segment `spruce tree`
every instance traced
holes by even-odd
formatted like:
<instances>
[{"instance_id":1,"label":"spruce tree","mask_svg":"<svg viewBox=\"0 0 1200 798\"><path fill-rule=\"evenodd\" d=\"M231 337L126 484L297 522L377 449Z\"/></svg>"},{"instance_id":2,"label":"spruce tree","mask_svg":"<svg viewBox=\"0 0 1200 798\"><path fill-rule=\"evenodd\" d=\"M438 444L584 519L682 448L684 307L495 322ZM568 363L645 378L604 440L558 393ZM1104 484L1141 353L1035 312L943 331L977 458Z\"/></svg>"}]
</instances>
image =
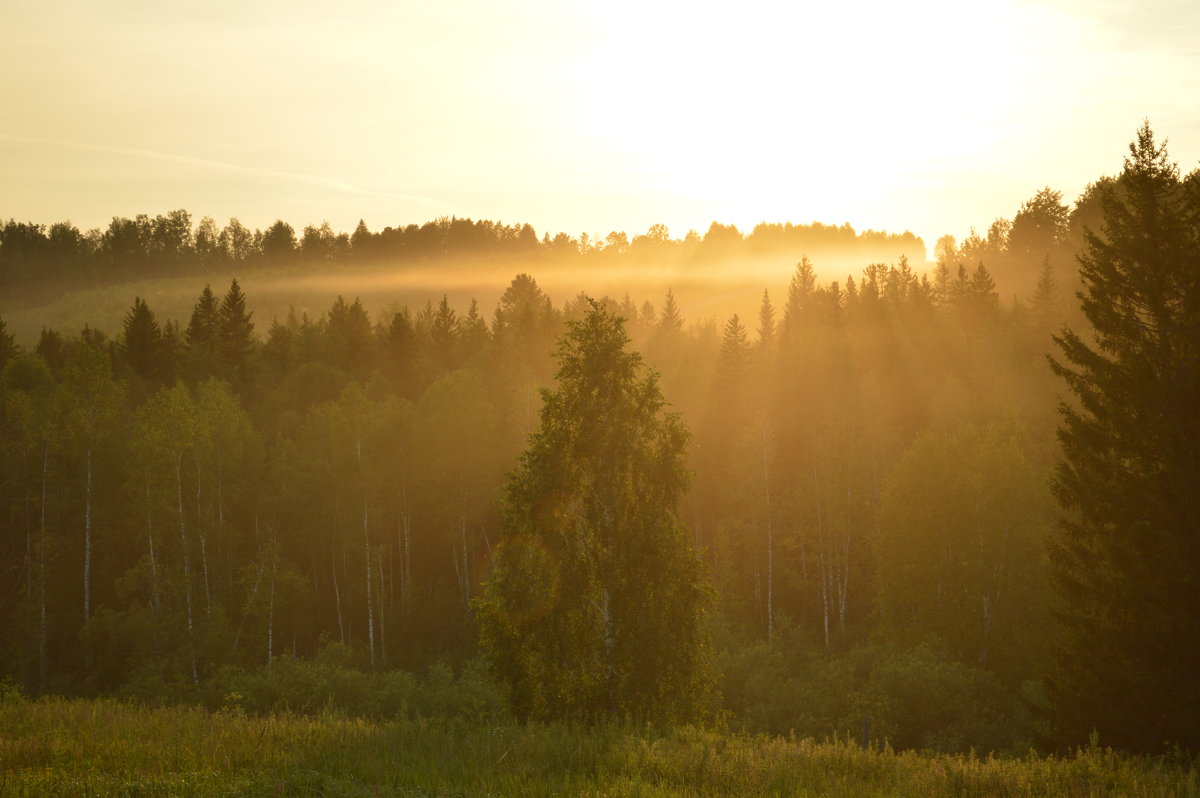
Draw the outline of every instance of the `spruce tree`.
<instances>
[{"instance_id":1,"label":"spruce tree","mask_svg":"<svg viewBox=\"0 0 1200 798\"><path fill-rule=\"evenodd\" d=\"M150 381L158 381L163 377L162 356L163 344L162 329L155 315L145 300L135 296L134 304L126 314L123 325L122 345L131 369L141 378Z\"/></svg>"},{"instance_id":2,"label":"spruce tree","mask_svg":"<svg viewBox=\"0 0 1200 798\"><path fill-rule=\"evenodd\" d=\"M671 288L669 287L659 316L658 327L660 334L667 336L678 334L683 329L683 321Z\"/></svg>"},{"instance_id":3,"label":"spruce tree","mask_svg":"<svg viewBox=\"0 0 1200 798\"><path fill-rule=\"evenodd\" d=\"M761 349L768 352L774 345L776 333L775 310L770 300L768 290L764 289L762 302L760 306L759 317L758 342Z\"/></svg>"},{"instance_id":4,"label":"spruce tree","mask_svg":"<svg viewBox=\"0 0 1200 798\"><path fill-rule=\"evenodd\" d=\"M1086 235L1086 252L1080 257L1081 305L1093 330L1083 335L1067 330L1057 340L1063 359L1051 363L1078 400L1060 405L1062 458L1055 473L1054 491L1066 514L1052 552L1053 581L1061 599L1062 641L1056 653L1056 670L1048 683L1054 733L1061 743L1078 744L1094 730L1107 744L1139 750L1156 750L1169 742L1200 749L1200 576L1200 310L1200 206L1182 190L1178 170L1146 124L1139 131L1117 184L1102 187L1103 229Z\"/></svg>"},{"instance_id":5,"label":"spruce tree","mask_svg":"<svg viewBox=\"0 0 1200 798\"><path fill-rule=\"evenodd\" d=\"M218 304L209 284L206 283L203 290L194 307L189 324L185 333L185 338L189 347L211 346L215 343L218 319Z\"/></svg>"},{"instance_id":6,"label":"spruce tree","mask_svg":"<svg viewBox=\"0 0 1200 798\"><path fill-rule=\"evenodd\" d=\"M218 310L216 324L216 343L219 356L234 376L238 376L244 367L246 359L253 346L254 339L253 335L254 325L251 319L252 313L246 310L245 296L236 279L234 279Z\"/></svg>"},{"instance_id":7,"label":"spruce tree","mask_svg":"<svg viewBox=\"0 0 1200 798\"><path fill-rule=\"evenodd\" d=\"M1 317L0 320L0 372L2 372L6 364L11 360L15 359L19 352L19 348L16 346L13 335L7 332L7 325Z\"/></svg>"},{"instance_id":8,"label":"spruce tree","mask_svg":"<svg viewBox=\"0 0 1200 798\"><path fill-rule=\"evenodd\" d=\"M509 687L514 710L520 718L575 718L626 717L658 722L687 721L705 712L710 681L705 609L707 601L700 562L679 517L678 507L687 485L686 451L689 436L679 416L666 413L656 374L644 372L639 354L625 351L628 340L622 321L593 301L584 319L570 322L558 352L557 390L544 392L541 424L506 487L503 537L479 608L483 647L498 678Z\"/></svg>"}]
</instances>

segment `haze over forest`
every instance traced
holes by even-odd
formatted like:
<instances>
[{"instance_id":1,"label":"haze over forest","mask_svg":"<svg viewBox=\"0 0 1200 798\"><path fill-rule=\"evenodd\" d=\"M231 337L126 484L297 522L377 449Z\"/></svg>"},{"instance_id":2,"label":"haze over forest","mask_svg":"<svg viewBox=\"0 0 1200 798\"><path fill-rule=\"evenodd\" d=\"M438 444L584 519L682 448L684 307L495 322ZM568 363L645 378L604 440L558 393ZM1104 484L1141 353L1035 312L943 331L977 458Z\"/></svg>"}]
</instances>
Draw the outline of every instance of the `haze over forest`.
<instances>
[{"instance_id":1,"label":"haze over forest","mask_svg":"<svg viewBox=\"0 0 1200 798\"><path fill-rule=\"evenodd\" d=\"M663 3L584 5L525 0L503 6L366 3L335 12L323 4L78 8L63 16L20 1L0 29L0 196L0 738L0 769L26 792L312 792L742 794L840 789L868 794L1194 792L1200 729L1200 117L1200 6L1001 1L974 9L933 1L678 11Z\"/></svg>"},{"instance_id":2,"label":"haze over forest","mask_svg":"<svg viewBox=\"0 0 1200 798\"><path fill-rule=\"evenodd\" d=\"M1117 176L1101 176L1071 205L1046 187L980 236L938 239L936 263L908 261L919 239L817 225L757 226L749 235L715 222L705 234L672 239L663 227L598 243L516 226L449 218L377 232L275 224L262 232L174 213L114 220L104 232L10 221L0 231L0 281L25 300L25 315L78 297L127 299L132 286L192 286L188 312L160 316L156 296L134 296L119 321L82 316L19 344L0 316L4 440L6 675L28 690L209 702L234 694L257 710L356 699L303 681L306 667L371 675L450 668L463 694L491 694L494 709L522 719L640 717L657 722L725 720L753 732L853 735L865 717L896 747L1003 750L1077 742L1093 730L1136 751L1192 741L1195 649L1187 568L1194 547L1196 215L1200 170L1183 177L1145 124ZM754 311L694 317L670 285L660 294L638 294L657 277L686 287L707 312L729 300L730 286L755 283ZM1146 634L1120 620L1138 606L1177 632L1151 648L1138 643L1107 662L1090 650ZM553 301L531 271L559 281L602 279L618 291ZM295 298L358 284L375 292L376 310L340 293L324 310L295 311ZM448 288L408 307L387 277L412 272ZM840 280L820 276L804 250L869 261ZM230 273L294 303L266 320L240 278L214 284L211 275ZM1113 450L1162 464L1112 483ZM465 277L500 294L495 304L448 299ZM1146 369L1149 389L1105 386L1109 369ZM1136 413L1117 426L1102 407L1118 392ZM786 285L763 284L771 262L792 261ZM1105 551L1132 545L1140 552L1120 564ZM1096 704L1116 684L1129 699ZM1092 340L1115 359L1100 368Z\"/></svg>"}]
</instances>

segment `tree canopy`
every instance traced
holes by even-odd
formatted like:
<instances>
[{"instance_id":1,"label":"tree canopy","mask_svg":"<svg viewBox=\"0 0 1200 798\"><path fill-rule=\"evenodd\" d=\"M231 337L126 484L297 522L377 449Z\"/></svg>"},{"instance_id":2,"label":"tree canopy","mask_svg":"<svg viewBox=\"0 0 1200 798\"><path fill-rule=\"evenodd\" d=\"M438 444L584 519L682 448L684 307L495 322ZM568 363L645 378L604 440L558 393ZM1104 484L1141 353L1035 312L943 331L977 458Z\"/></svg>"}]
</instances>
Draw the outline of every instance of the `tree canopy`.
<instances>
[{"instance_id":1,"label":"tree canopy","mask_svg":"<svg viewBox=\"0 0 1200 798\"><path fill-rule=\"evenodd\" d=\"M506 489L503 538L480 607L484 646L497 676L509 686L517 714L534 718L618 715L661 721L684 720L699 716L706 708L709 676L707 628L704 621L707 598L699 561L679 517L679 504L688 482L685 458L688 435L679 416L667 413L655 373L645 373L639 354L628 352L623 321L594 302L583 320L571 322L558 350L557 390L544 392L541 422Z\"/></svg>"}]
</instances>

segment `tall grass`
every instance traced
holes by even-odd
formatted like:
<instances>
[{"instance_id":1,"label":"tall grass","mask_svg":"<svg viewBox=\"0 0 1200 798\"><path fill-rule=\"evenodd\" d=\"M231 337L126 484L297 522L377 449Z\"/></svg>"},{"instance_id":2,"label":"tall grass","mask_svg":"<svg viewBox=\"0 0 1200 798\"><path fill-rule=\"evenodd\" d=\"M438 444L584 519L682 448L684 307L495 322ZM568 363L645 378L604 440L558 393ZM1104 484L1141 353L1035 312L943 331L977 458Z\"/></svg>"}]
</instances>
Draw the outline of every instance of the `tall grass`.
<instances>
[{"instance_id":1,"label":"tall grass","mask_svg":"<svg viewBox=\"0 0 1200 798\"><path fill-rule=\"evenodd\" d=\"M0 796L77 795L176 796L257 795L521 795L670 796L674 795L1037 796L1200 796L1200 781L1194 761L1134 758L1093 746L1068 757L981 758L861 749L852 743L729 735L689 728L664 733L611 726L587 728L564 725L496 725L460 719L401 719L382 723L327 714L251 716L238 709L210 712L194 707L145 707L111 700L29 699L9 693L0 700Z\"/></svg>"}]
</instances>

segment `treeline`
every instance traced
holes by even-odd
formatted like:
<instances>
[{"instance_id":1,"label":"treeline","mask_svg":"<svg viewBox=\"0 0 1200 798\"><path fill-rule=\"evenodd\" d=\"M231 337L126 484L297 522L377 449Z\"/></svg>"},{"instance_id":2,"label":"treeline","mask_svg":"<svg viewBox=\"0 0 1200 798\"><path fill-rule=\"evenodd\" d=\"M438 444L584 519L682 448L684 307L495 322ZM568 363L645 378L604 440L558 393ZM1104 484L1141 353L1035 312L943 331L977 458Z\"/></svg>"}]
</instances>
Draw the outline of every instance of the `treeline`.
<instances>
[{"instance_id":1,"label":"treeline","mask_svg":"<svg viewBox=\"0 0 1200 798\"><path fill-rule=\"evenodd\" d=\"M519 274L491 311L442 301L371 317L359 302L340 298L319 318L256 319L238 284L201 291L188 319L160 320L145 300L134 298L119 336L45 331L34 351L21 351L0 325L0 634L0 674L29 690L178 697L287 658L353 659L362 670L421 669L441 660L461 667L477 653L477 600L501 534L500 489L538 424L542 389L555 379L552 353L568 319L582 319L591 305L583 295L557 306L527 274ZM1045 688L1078 637L1059 626L1065 585L1102 577L1120 589L1092 592L1112 606L1146 574L1188 569L1170 559L1190 542L1089 570L1109 549L1085 542L1065 552L1050 487L1062 384L1046 363L1064 320L1085 331L1067 287L1078 283L1070 226L1089 206L1067 209L1051 191L985 241L940 242L937 268L918 274L904 258L831 283L819 281L810 259L801 258L787 285L765 289L756 319L688 320L672 296L599 300L626 328L692 435L687 457L694 477L681 514L716 591L712 622L720 706L730 724L779 733L858 735L869 719L874 737L915 747L1016 749L1037 739L1056 700ZM1148 177L1101 180L1102 234L1086 235L1087 324L1108 311L1127 314L1105 335L1178 335L1166 356L1144 359L1150 343L1130 347L1132 370L1170 365L1149 398L1128 391L1129 406L1157 408L1157 397L1194 384L1195 297L1193 220L1195 174L1182 181L1163 166ZM1100 648L1159 629L1183 630L1146 654L1188 684L1190 605L1174 601L1168 624L1126 630L1118 612L1095 642ZM1124 489L1188 491L1188 470L1139 473L1129 463L1154 461L1140 448L1138 457L1095 466ZM1107 719L1085 697L1056 742L1074 744L1101 718L1105 737L1128 726L1134 705ZM1153 214L1177 206L1163 280L1139 283L1133 264L1154 264ZM992 269L1036 269L1034 288L1018 301L1001 297ZM1129 381L1076 343L1071 367L1099 364L1122 387ZM1123 659L1087 656L1078 668L1106 669L1121 684ZM1152 748L1162 740L1152 719L1124 745ZM1128 447L1146 447L1138 425L1117 414ZM1127 507L1109 496L1139 530L1138 497ZM1159 325L1144 325L1139 308L1154 306ZM1191 441L1184 401L1177 430ZM1146 304L1155 285L1175 292ZM1141 161L1161 157L1146 143Z\"/></svg>"},{"instance_id":2,"label":"treeline","mask_svg":"<svg viewBox=\"0 0 1200 798\"><path fill-rule=\"evenodd\" d=\"M616 231L597 239L585 233L576 238L565 233L537 235L532 226L450 217L371 232L361 220L352 233L335 232L327 222L297 230L280 219L265 229L250 230L235 218L222 227L208 216L194 223L188 211L176 210L161 216L115 217L106 229L82 231L69 222L46 224L9 220L0 227L0 288L31 290L40 294L125 280L309 264L407 266L452 263L479 265L520 264L523 269L539 262L570 263L579 259L667 264L781 257L792 263L803 251L815 256L837 255L862 261L893 261L901 255L923 262L925 244L911 233L897 234L815 223L805 225L761 223L745 235L735 227L714 222L703 235L693 230L674 240L664 225L655 225L639 236Z\"/></svg>"},{"instance_id":3,"label":"treeline","mask_svg":"<svg viewBox=\"0 0 1200 798\"><path fill-rule=\"evenodd\" d=\"M6 675L32 691L181 693L230 666L261 667L282 656L312 657L330 643L349 645L364 668L414 668L472 657L476 635L471 607L499 536L499 487L538 421L539 394L553 375L552 351L565 319L583 316L583 297L556 308L531 277L518 275L487 319L476 305L455 309L446 301L372 320L358 302L339 299L323 316L256 322L236 281L221 296L204 287L187 322L160 321L144 300L135 299L114 341L88 328L70 337L46 330L34 352L21 353L3 333L3 535ZM752 727L784 731L805 725L773 692L816 656L847 655L882 636L902 647L921 642L949 659L1015 688L1038 673L1045 616L1039 540L1047 525L1044 429L1052 412L1041 355L1064 305L1051 274L1030 308L1002 304L985 267L920 277L905 264L870 267L857 279L822 285L803 259L776 312L767 292L754 334L739 318L688 325L670 292L658 303L604 299L663 378L664 391L692 428L695 481L684 515L718 587L725 698ZM861 722L857 707L842 706L809 720L816 734ZM1017 524L1010 543L979 546L980 524L992 535ZM944 513L936 541L913 507ZM935 462L947 476L973 473L967 485L922 477ZM897 519L886 536L880 519Z\"/></svg>"}]
</instances>

